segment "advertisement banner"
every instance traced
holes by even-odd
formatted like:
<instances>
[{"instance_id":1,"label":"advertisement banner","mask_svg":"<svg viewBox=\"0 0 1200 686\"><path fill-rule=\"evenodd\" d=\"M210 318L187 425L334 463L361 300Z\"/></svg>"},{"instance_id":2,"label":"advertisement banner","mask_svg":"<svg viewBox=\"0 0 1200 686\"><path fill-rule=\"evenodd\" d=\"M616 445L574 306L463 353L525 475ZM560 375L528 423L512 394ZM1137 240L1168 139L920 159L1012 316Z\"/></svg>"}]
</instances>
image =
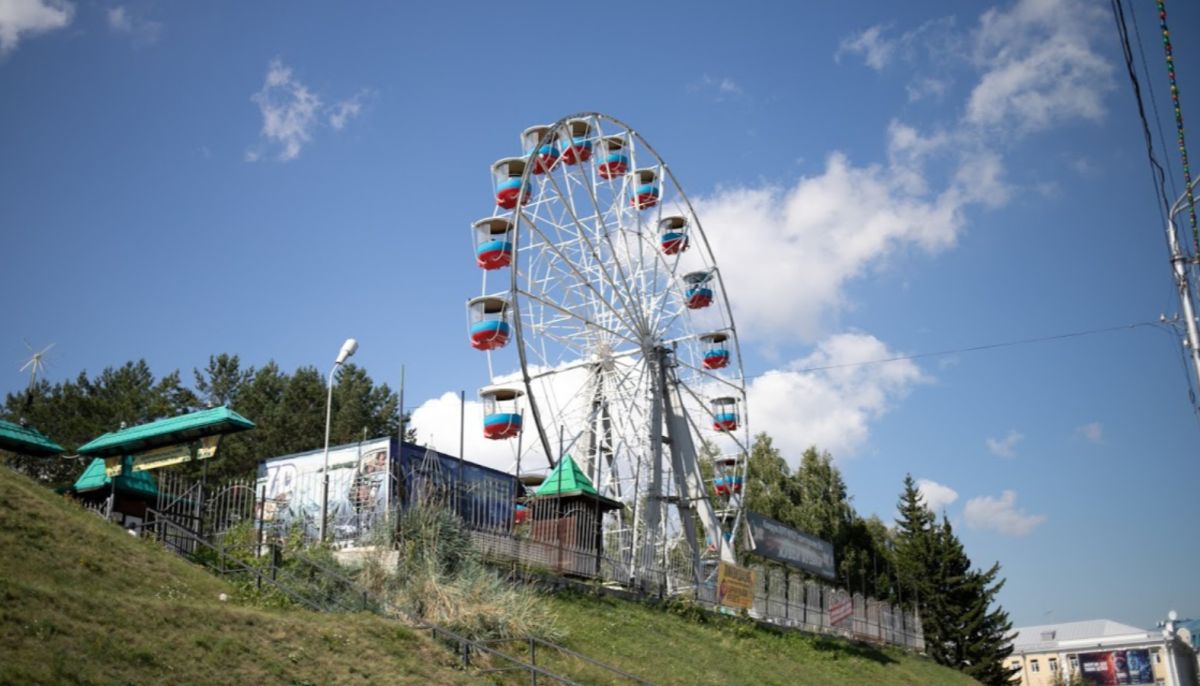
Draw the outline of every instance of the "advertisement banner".
<instances>
[{"instance_id":1,"label":"advertisement banner","mask_svg":"<svg viewBox=\"0 0 1200 686\"><path fill-rule=\"evenodd\" d=\"M748 511L746 515L751 542L750 550L755 554L798 568L831 580L836 578L833 547L831 543L794 529L773 519Z\"/></svg>"},{"instance_id":2,"label":"advertisement banner","mask_svg":"<svg viewBox=\"0 0 1200 686\"><path fill-rule=\"evenodd\" d=\"M1078 655L1079 668L1081 676L1087 683L1102 686L1149 684L1155 684L1151 662L1149 649L1133 649L1084 653Z\"/></svg>"},{"instance_id":3,"label":"advertisement banner","mask_svg":"<svg viewBox=\"0 0 1200 686\"><path fill-rule=\"evenodd\" d=\"M853 614L853 606L852 599L845 591L839 591L829 608L829 624L836 626L851 618Z\"/></svg>"},{"instance_id":4,"label":"advertisement banner","mask_svg":"<svg viewBox=\"0 0 1200 686\"><path fill-rule=\"evenodd\" d=\"M352 540L371 528L376 519L386 516L389 506L391 487L390 472L392 438L380 438L356 444L334 448L329 451L328 472L324 468L325 459L323 450L273 458L260 463L257 489L260 493L265 489L266 500L262 515L264 521L281 530L293 525L301 526L308 536L314 536L319 529L322 495L326 473L329 480L328 505L328 522L332 540L336 542Z\"/></svg>"},{"instance_id":5,"label":"advertisement banner","mask_svg":"<svg viewBox=\"0 0 1200 686\"><path fill-rule=\"evenodd\" d=\"M754 595L754 570L721 561L718 570L718 604L726 607L738 609L749 609L753 607Z\"/></svg>"}]
</instances>

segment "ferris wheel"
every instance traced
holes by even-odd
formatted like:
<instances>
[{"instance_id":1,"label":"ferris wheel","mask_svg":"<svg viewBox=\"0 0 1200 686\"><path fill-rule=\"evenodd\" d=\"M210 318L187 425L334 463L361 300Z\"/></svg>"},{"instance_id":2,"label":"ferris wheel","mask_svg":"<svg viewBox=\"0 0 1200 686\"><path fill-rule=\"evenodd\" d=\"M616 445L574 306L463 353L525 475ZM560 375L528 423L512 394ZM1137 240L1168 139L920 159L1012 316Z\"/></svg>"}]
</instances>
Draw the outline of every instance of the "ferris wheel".
<instances>
[{"instance_id":1,"label":"ferris wheel","mask_svg":"<svg viewBox=\"0 0 1200 686\"><path fill-rule=\"evenodd\" d=\"M740 528L749 443L742 362L731 306L715 259L695 211L670 169L640 134L611 116L588 112L524 130L521 155L497 160L492 166L495 210L473 224L476 261L483 273L481 295L468 302L471 346L486 353L491 383L479 393L486 406L483 432L488 439L512 440L518 471L550 467L571 458L604 497L625 504L604 517L605 553L619 555L633 576L673 560L687 560L700 578L719 559L732 562Z\"/></svg>"}]
</instances>

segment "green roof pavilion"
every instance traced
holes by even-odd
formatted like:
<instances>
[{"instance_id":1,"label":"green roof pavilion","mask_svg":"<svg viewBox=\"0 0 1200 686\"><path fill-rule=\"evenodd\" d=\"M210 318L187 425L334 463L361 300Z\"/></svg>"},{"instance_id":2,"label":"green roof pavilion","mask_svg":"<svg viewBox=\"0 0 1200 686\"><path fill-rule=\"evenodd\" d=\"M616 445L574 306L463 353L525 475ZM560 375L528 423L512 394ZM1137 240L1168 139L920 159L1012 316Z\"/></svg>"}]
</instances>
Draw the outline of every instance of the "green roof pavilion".
<instances>
[{"instance_id":1,"label":"green roof pavilion","mask_svg":"<svg viewBox=\"0 0 1200 686\"><path fill-rule=\"evenodd\" d=\"M5 450L18 454L39 457L46 457L56 455L65 451L62 447L43 434L31 427L0 420L0 450Z\"/></svg>"},{"instance_id":2,"label":"green roof pavilion","mask_svg":"<svg viewBox=\"0 0 1200 686\"><path fill-rule=\"evenodd\" d=\"M596 499L606 509L618 509L624 506L621 503L601 495L587 476L568 453L559 462L538 488L535 492L535 497L541 498L546 497L566 498L576 496L585 496Z\"/></svg>"},{"instance_id":3,"label":"green roof pavilion","mask_svg":"<svg viewBox=\"0 0 1200 686\"><path fill-rule=\"evenodd\" d=\"M227 407L218 407L164 419L108 433L96 438L78 449L80 454L98 457L110 457L130 455L160 447L186 443L211 435L232 433L254 428L254 423Z\"/></svg>"},{"instance_id":4,"label":"green roof pavilion","mask_svg":"<svg viewBox=\"0 0 1200 686\"><path fill-rule=\"evenodd\" d=\"M146 498L156 498L158 494L156 482L149 472L132 472L132 457L124 457L121 474L116 477L115 491L121 495L131 495ZM68 491L77 494L83 494L101 490L106 493L113 488L113 479L107 476L105 459L96 457L88 466Z\"/></svg>"}]
</instances>

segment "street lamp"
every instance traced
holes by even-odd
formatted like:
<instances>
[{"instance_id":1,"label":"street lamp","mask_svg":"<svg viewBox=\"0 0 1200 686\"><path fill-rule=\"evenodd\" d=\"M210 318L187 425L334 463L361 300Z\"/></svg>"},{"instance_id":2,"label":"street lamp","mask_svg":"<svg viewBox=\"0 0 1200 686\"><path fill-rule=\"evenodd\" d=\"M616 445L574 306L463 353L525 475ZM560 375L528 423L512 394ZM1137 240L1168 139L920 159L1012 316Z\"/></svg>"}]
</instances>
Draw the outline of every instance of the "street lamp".
<instances>
[{"instance_id":1,"label":"street lamp","mask_svg":"<svg viewBox=\"0 0 1200 686\"><path fill-rule=\"evenodd\" d=\"M333 378L337 368L356 352L359 343L353 338L348 338L341 347L334 364L329 374L325 431L323 469L323 487L319 533L319 539L323 544L326 539L329 485L329 450L333 385Z\"/></svg>"}]
</instances>

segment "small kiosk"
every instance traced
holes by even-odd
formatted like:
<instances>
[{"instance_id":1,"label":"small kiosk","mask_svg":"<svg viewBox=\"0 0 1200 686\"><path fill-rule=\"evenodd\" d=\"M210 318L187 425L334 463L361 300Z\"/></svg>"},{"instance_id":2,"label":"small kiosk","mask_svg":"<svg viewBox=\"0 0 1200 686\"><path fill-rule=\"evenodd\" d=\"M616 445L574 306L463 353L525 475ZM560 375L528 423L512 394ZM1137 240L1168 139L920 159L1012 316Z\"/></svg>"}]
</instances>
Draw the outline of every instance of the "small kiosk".
<instances>
[{"instance_id":1,"label":"small kiosk","mask_svg":"<svg viewBox=\"0 0 1200 686\"><path fill-rule=\"evenodd\" d=\"M532 512L530 539L547 545L553 559L548 560L559 573L591 577L598 573L603 550L602 523L604 514L625 507L621 502L602 496L570 455L565 455L548 475L526 504Z\"/></svg>"}]
</instances>

